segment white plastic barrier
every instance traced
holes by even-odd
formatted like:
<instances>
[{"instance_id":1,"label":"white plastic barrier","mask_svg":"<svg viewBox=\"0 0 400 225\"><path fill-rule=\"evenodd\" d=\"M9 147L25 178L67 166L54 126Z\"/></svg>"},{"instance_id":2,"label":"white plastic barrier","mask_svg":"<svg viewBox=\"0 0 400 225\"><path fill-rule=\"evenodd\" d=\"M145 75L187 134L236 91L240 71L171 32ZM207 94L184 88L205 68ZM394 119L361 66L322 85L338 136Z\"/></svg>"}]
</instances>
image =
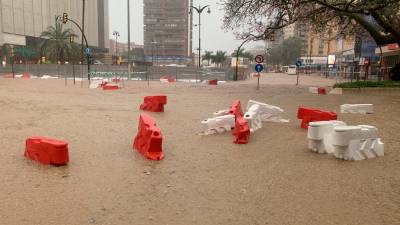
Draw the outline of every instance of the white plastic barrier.
<instances>
[{"instance_id":1,"label":"white plastic barrier","mask_svg":"<svg viewBox=\"0 0 400 225\"><path fill-rule=\"evenodd\" d=\"M338 158L346 160L362 160L366 159L373 158L384 155L384 144L378 136L378 130L376 127L367 125L360 125L358 126L339 126L334 128L334 132L332 134L332 144L334 148L334 155Z\"/></svg>"},{"instance_id":2,"label":"white plastic barrier","mask_svg":"<svg viewBox=\"0 0 400 225\"><path fill-rule=\"evenodd\" d=\"M218 117L226 115L230 114L229 113L229 109L224 109L226 110L221 110L213 113L213 117Z\"/></svg>"},{"instance_id":3,"label":"white plastic barrier","mask_svg":"<svg viewBox=\"0 0 400 225\"><path fill-rule=\"evenodd\" d=\"M314 94L318 94L318 87L309 87L309 92Z\"/></svg>"},{"instance_id":4,"label":"white plastic barrier","mask_svg":"<svg viewBox=\"0 0 400 225\"><path fill-rule=\"evenodd\" d=\"M362 160L384 155L384 145L378 135L378 129L373 126L364 125L354 126L346 126L342 121L323 121L319 122L311 122L308 130L309 148L314 151L320 153L329 153L334 154L337 158L347 160Z\"/></svg>"},{"instance_id":5,"label":"white plastic barrier","mask_svg":"<svg viewBox=\"0 0 400 225\"><path fill-rule=\"evenodd\" d=\"M201 122L204 126L203 133L207 135L209 134L222 133L226 131L230 131L231 129L235 127L235 116L233 115L225 115L223 116L222 116L206 119Z\"/></svg>"},{"instance_id":6,"label":"white plastic barrier","mask_svg":"<svg viewBox=\"0 0 400 225\"><path fill-rule=\"evenodd\" d=\"M263 123L261 116L261 109L260 111L261 106L257 104L253 104L255 105L251 105L251 106L246 113L244 117L247 121L250 127L250 131L253 132L257 131L258 129L262 128L262 121Z\"/></svg>"},{"instance_id":7,"label":"white plastic barrier","mask_svg":"<svg viewBox=\"0 0 400 225\"><path fill-rule=\"evenodd\" d=\"M99 87L100 87L101 83L102 85L103 80L95 80L91 81L89 88L91 89L95 89Z\"/></svg>"},{"instance_id":8,"label":"white plastic barrier","mask_svg":"<svg viewBox=\"0 0 400 225\"><path fill-rule=\"evenodd\" d=\"M253 105L257 105L259 106L258 110L262 121L265 122L289 122L289 120L283 119L281 116L281 114L285 111L279 107L259 102L253 100L249 100L247 107L247 112Z\"/></svg>"},{"instance_id":9,"label":"white plastic barrier","mask_svg":"<svg viewBox=\"0 0 400 225\"><path fill-rule=\"evenodd\" d=\"M346 125L344 122L340 121L332 120L334 121L325 121L311 122L310 121L308 130L309 148L310 149L315 152L322 153L333 153L334 149L332 145L331 135L334 129L334 127L338 126L342 126Z\"/></svg>"},{"instance_id":10,"label":"white plastic barrier","mask_svg":"<svg viewBox=\"0 0 400 225\"><path fill-rule=\"evenodd\" d=\"M356 113L363 114L372 114L373 112L373 104L343 104L345 105L341 105L341 113L349 113L358 114Z\"/></svg>"}]
</instances>

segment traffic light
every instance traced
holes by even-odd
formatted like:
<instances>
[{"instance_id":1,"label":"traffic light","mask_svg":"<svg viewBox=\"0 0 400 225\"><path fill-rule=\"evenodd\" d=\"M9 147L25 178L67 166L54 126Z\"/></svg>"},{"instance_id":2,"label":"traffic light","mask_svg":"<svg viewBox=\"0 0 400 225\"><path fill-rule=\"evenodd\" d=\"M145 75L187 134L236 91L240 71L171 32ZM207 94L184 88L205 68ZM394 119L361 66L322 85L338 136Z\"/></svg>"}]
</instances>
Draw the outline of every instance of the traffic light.
<instances>
[{"instance_id":1,"label":"traffic light","mask_svg":"<svg viewBox=\"0 0 400 225\"><path fill-rule=\"evenodd\" d=\"M67 23L69 19L68 18L68 14L67 13L63 13L63 23L66 24Z\"/></svg>"}]
</instances>

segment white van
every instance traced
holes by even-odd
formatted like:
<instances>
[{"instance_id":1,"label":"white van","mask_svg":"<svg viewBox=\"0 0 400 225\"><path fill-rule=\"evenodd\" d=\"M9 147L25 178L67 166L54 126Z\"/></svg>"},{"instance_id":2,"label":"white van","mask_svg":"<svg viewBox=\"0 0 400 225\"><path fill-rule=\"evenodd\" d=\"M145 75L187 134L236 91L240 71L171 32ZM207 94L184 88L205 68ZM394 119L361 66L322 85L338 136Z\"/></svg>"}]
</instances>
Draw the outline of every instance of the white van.
<instances>
[{"instance_id":1,"label":"white van","mask_svg":"<svg viewBox=\"0 0 400 225\"><path fill-rule=\"evenodd\" d=\"M296 75L297 73L297 67L294 65L292 65L288 67L287 74L290 75Z\"/></svg>"}]
</instances>

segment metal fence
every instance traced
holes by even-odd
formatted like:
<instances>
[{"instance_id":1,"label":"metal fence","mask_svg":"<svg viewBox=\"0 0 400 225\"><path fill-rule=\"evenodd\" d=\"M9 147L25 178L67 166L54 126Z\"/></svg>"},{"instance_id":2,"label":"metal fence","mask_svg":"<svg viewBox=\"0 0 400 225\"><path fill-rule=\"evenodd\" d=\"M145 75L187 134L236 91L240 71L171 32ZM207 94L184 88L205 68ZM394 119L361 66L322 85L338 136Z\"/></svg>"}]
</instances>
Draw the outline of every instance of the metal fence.
<instances>
[{"instance_id":1,"label":"metal fence","mask_svg":"<svg viewBox=\"0 0 400 225\"><path fill-rule=\"evenodd\" d=\"M172 67L150 66L136 66L131 68L131 75L130 79L135 80L157 80L164 76L172 77L178 80L193 80L198 81L216 79L222 81L233 80L235 70L231 68L203 68L201 69L193 67ZM16 65L7 65L0 68L0 75L9 75L13 74L18 75L27 73L31 75L39 77L44 76L49 76L61 78L68 78L77 77L86 78L88 74L88 70L87 65L59 65L23 64L18 64ZM104 65L91 65L91 77L103 77L108 78L113 76L128 79L128 66ZM240 71L239 75L239 79L246 79L248 71Z\"/></svg>"}]
</instances>

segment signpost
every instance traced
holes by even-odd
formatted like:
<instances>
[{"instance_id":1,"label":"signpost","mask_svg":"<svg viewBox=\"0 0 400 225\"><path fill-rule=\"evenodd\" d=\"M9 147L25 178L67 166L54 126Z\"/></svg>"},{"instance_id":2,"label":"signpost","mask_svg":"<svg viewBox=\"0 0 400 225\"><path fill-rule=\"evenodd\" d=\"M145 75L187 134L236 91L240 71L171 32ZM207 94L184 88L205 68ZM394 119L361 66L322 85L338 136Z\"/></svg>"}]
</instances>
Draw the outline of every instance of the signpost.
<instances>
[{"instance_id":1,"label":"signpost","mask_svg":"<svg viewBox=\"0 0 400 225\"><path fill-rule=\"evenodd\" d=\"M264 61L264 57L262 55L258 55L255 57L255 61L259 64L263 63Z\"/></svg>"},{"instance_id":2,"label":"signpost","mask_svg":"<svg viewBox=\"0 0 400 225\"><path fill-rule=\"evenodd\" d=\"M255 67L255 71L259 74L257 74L258 79L257 90L259 90L260 86L260 73L264 70L264 66L262 64L264 61L264 57L261 55L257 55L255 58L255 60L257 63Z\"/></svg>"},{"instance_id":3,"label":"signpost","mask_svg":"<svg viewBox=\"0 0 400 225\"><path fill-rule=\"evenodd\" d=\"M296 67L297 67L296 71L297 77L297 81L296 86L300 85L299 84L299 69L302 64L302 61L298 60L296 62Z\"/></svg>"}]
</instances>

